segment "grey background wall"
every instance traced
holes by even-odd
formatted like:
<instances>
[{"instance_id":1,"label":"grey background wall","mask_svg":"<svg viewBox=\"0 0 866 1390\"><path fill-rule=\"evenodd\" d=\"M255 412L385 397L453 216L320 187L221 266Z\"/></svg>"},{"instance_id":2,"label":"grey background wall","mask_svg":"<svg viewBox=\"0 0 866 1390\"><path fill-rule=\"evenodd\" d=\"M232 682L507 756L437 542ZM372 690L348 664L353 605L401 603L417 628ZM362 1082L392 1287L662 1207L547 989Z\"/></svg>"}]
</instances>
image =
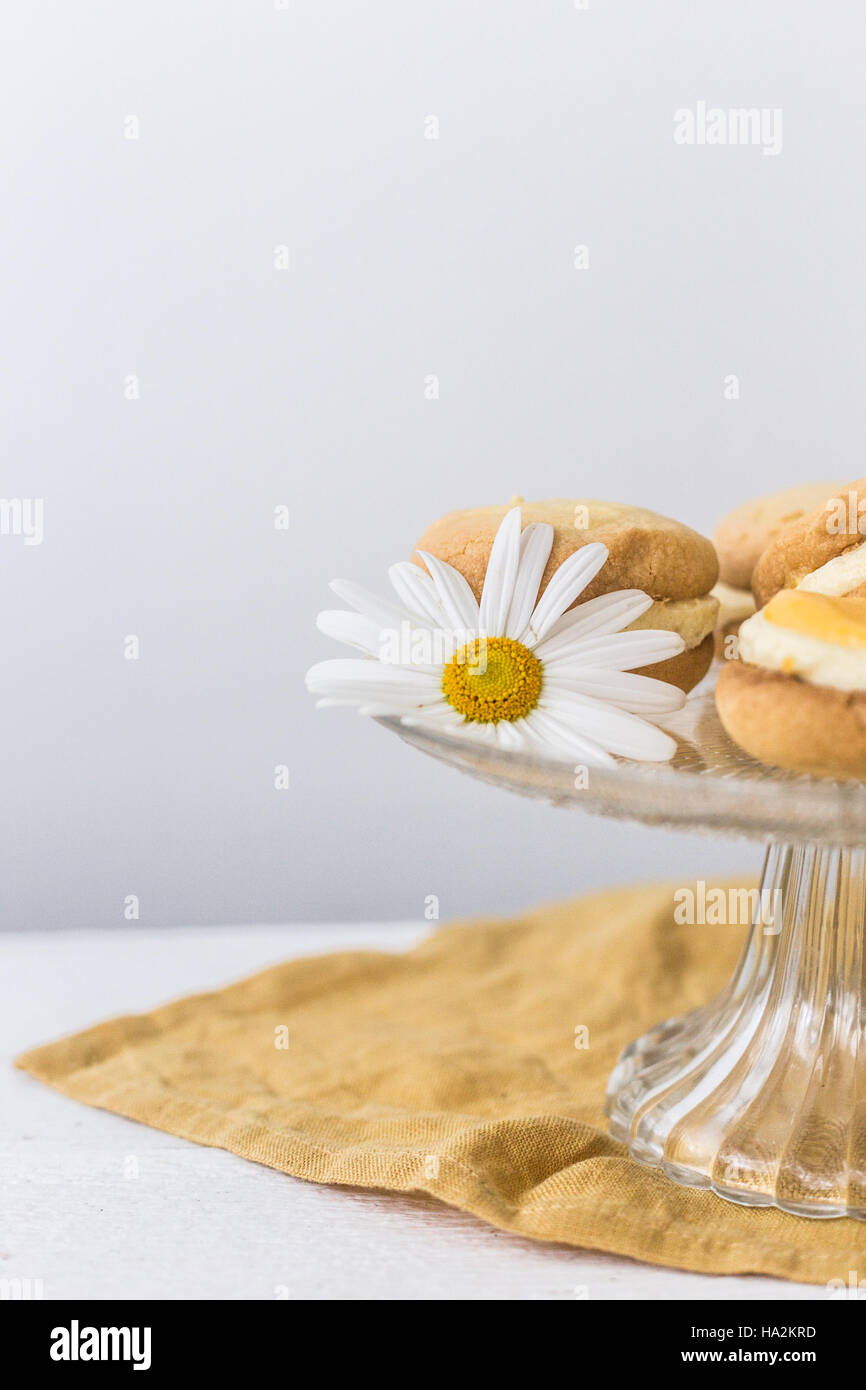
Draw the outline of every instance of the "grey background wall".
<instances>
[{"instance_id":1,"label":"grey background wall","mask_svg":"<svg viewBox=\"0 0 866 1390\"><path fill-rule=\"evenodd\" d=\"M474 784L343 711L315 712L302 686L305 667L333 651L312 625L336 573L376 585L437 513L512 495L599 495L651 505L705 529L740 497L813 477L864 472L863 13L859 5L788 0L590 0L586 10L567 0L314 0L152 0L147 6L88 1L4 7L0 97L7 208L2 222L4 498L44 500L44 543L2 534L2 926L124 926L124 898L138 895L142 923L420 916L425 894L439 894L443 915L506 909L604 882L756 864L759 850L569 815ZM698 104L782 109L782 151L674 143L674 112ZM273 769L288 764L290 790L274 790ZM274 530L274 507L289 506L289 531ZM124 640L139 637L140 659L125 659ZM441 394L425 399L425 377L436 374ZM575 268L575 246L588 247L589 268ZM725 398L728 376L739 378L739 399Z\"/></svg>"}]
</instances>

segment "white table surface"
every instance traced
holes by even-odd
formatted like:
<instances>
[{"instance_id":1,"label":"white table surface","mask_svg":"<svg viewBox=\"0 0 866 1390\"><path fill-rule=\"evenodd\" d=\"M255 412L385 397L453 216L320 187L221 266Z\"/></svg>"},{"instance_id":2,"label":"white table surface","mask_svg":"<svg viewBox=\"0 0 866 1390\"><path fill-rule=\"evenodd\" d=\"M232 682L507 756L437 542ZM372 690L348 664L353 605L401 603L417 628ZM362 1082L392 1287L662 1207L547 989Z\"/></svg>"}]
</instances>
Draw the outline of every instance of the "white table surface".
<instances>
[{"instance_id":1,"label":"white table surface","mask_svg":"<svg viewBox=\"0 0 866 1390\"><path fill-rule=\"evenodd\" d=\"M304 1183L217 1149L206 1149L67 1099L9 1066L18 1051L120 1012L142 1010L182 993L219 985L287 957L352 947L405 948L423 936L425 928L414 924L292 926L145 931L134 926L111 932L1 934L0 939L0 1233L0 1280L41 1279L45 1298L394 1299L825 1299L824 1289L755 1277L711 1277L649 1267L631 1261L513 1237L425 1197L403 1197Z\"/></svg>"}]
</instances>

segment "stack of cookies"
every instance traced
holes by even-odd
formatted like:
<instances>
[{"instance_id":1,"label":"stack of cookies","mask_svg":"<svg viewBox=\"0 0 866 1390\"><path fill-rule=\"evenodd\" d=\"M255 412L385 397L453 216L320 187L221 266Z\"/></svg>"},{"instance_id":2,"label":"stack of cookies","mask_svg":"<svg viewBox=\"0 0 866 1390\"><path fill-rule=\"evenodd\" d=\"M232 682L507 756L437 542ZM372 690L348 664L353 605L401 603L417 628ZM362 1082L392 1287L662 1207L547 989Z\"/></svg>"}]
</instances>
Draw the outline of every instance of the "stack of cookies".
<instances>
[{"instance_id":1,"label":"stack of cookies","mask_svg":"<svg viewBox=\"0 0 866 1390\"><path fill-rule=\"evenodd\" d=\"M573 606L617 590L644 591L653 603L631 626L679 634L683 650L641 671L689 692L709 671L714 653L724 661L716 688L716 706L727 733L743 750L766 764L825 777L866 779L866 481L846 485L830 482L806 484L743 504L721 520L712 543L683 524L639 507L588 499L553 499L452 512L432 524L420 539L412 559L421 566L430 555L461 573L477 600L481 596L495 538L509 507L519 504L524 528L541 521L553 529L553 541L539 593L564 563L582 547L601 541L609 558Z\"/></svg>"},{"instance_id":2,"label":"stack of cookies","mask_svg":"<svg viewBox=\"0 0 866 1390\"><path fill-rule=\"evenodd\" d=\"M740 508L738 516L766 519L783 508L796 507L799 514L761 535L757 521L751 532L726 517L716 536L722 554L742 541L742 577L749 566L749 583L757 611L739 623L734 650L729 650L716 687L716 703L724 728L738 745L763 763L824 777L866 779L866 482L866 478L846 486L817 484L822 499L807 510L808 488ZM761 538L766 542L756 555Z\"/></svg>"},{"instance_id":3,"label":"stack of cookies","mask_svg":"<svg viewBox=\"0 0 866 1390\"><path fill-rule=\"evenodd\" d=\"M716 644L717 655L722 658L736 653L736 643L725 643L728 637L735 636L741 623L757 610L752 590L753 573L762 554L784 529L822 506L824 502L841 488L841 484L827 482L802 485L742 504L725 516L717 527L713 538L719 561L719 581L713 592L720 604Z\"/></svg>"},{"instance_id":4,"label":"stack of cookies","mask_svg":"<svg viewBox=\"0 0 866 1390\"><path fill-rule=\"evenodd\" d=\"M480 600L494 539L509 507L520 505L524 528L541 521L553 527L553 544L538 592L543 593L552 576L578 549L598 541L607 547L608 557L602 569L580 595L579 604L617 590L642 590L654 600L651 607L630 626L635 629L667 630L680 634L685 648L677 655L659 663L640 667L640 675L666 680L688 693L707 673L712 662L719 604L710 592L718 579L718 561L712 542L683 524L640 507L588 499L553 499L530 503L517 496L506 506L491 506L453 512L434 522L419 540L412 558L423 567L421 553L433 555L461 573Z\"/></svg>"}]
</instances>

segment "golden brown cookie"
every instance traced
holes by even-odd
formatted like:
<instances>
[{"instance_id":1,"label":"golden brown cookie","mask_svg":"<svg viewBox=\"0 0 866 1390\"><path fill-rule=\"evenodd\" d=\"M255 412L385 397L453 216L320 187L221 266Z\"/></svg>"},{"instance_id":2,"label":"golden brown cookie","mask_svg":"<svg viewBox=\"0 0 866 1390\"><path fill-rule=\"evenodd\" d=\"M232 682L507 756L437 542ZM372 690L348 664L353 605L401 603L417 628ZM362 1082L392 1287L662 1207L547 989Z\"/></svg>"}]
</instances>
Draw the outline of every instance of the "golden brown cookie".
<instances>
[{"instance_id":1,"label":"golden brown cookie","mask_svg":"<svg viewBox=\"0 0 866 1390\"><path fill-rule=\"evenodd\" d=\"M533 522L546 521L554 526L553 548L539 589L542 593L554 571L578 548L593 541L607 545L610 557L602 570L582 594L580 601L622 588L640 588L656 599L685 599L706 595L718 578L718 562L711 542L685 525L642 508L594 500L566 499L526 502L519 499L524 526ZM433 523L419 540L416 548L427 550L463 573L476 595L480 597L493 538L511 504L452 512Z\"/></svg>"},{"instance_id":2,"label":"golden brown cookie","mask_svg":"<svg viewBox=\"0 0 866 1390\"><path fill-rule=\"evenodd\" d=\"M662 662L641 667L636 673L646 676L664 680L678 687L687 693L706 675L712 663L714 652L714 633L709 633L696 647L684 650L679 655Z\"/></svg>"},{"instance_id":3,"label":"golden brown cookie","mask_svg":"<svg viewBox=\"0 0 866 1390\"><path fill-rule=\"evenodd\" d=\"M804 579L825 564L866 541L866 478L838 486L812 510L781 530L758 558L752 577L752 585L757 603L762 607L780 590L797 587ZM844 592L854 593L863 586L859 584Z\"/></svg>"},{"instance_id":4,"label":"golden brown cookie","mask_svg":"<svg viewBox=\"0 0 866 1390\"><path fill-rule=\"evenodd\" d=\"M819 482L801 485L745 502L726 515L718 524L713 538L719 561L721 581L735 589L748 590L751 586L753 572L760 556L782 530L821 507L843 485L836 483Z\"/></svg>"},{"instance_id":5,"label":"golden brown cookie","mask_svg":"<svg viewBox=\"0 0 866 1390\"><path fill-rule=\"evenodd\" d=\"M822 777L849 779L866 779L866 693L842 691L810 684L800 678L732 660L721 670L716 688L716 703L720 719L730 737L751 756L767 764Z\"/></svg>"},{"instance_id":6,"label":"golden brown cookie","mask_svg":"<svg viewBox=\"0 0 866 1390\"><path fill-rule=\"evenodd\" d=\"M711 542L683 524L639 507L594 500L554 499L532 503L517 499L521 507L523 525L542 521L554 526L553 548L539 588L542 593L554 572L574 551L591 542L601 542L608 547L609 559L580 596L578 603L616 589L641 588L655 600L654 606L633 626L662 627L679 632L686 644L686 651L664 663L640 669L640 674L653 675L689 690L703 677L710 665L717 604L708 594L718 576L718 562ZM502 520L512 504L453 512L433 523L417 543L417 550L427 551L460 571L480 599L493 539ZM422 565L417 552L411 558Z\"/></svg>"}]
</instances>

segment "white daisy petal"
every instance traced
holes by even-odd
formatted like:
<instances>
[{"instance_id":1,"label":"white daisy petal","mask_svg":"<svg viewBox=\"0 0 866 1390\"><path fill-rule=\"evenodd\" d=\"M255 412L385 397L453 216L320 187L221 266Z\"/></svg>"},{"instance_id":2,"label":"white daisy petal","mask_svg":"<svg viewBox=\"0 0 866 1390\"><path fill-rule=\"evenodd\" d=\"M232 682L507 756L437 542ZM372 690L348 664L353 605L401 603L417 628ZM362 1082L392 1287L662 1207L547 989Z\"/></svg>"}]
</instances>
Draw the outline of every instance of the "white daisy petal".
<instances>
[{"instance_id":1,"label":"white daisy petal","mask_svg":"<svg viewBox=\"0 0 866 1390\"><path fill-rule=\"evenodd\" d=\"M626 628L652 606L654 600L642 590L618 590L587 601L568 611L554 623L543 640L534 650L540 659L556 653L569 642L592 635L601 636L621 631Z\"/></svg>"},{"instance_id":2,"label":"white daisy petal","mask_svg":"<svg viewBox=\"0 0 866 1390\"><path fill-rule=\"evenodd\" d=\"M489 743L489 733L492 725L469 720L458 715L458 725L438 726L449 734L458 737L463 740L484 743ZM418 724L427 722L423 715L417 719L413 716L411 722Z\"/></svg>"},{"instance_id":3,"label":"white daisy petal","mask_svg":"<svg viewBox=\"0 0 866 1390\"><path fill-rule=\"evenodd\" d=\"M535 711L531 711L529 715L514 721L511 727L519 734L524 747L532 753L544 754L545 750L544 742L539 733L533 726L532 721Z\"/></svg>"},{"instance_id":4,"label":"white daisy petal","mask_svg":"<svg viewBox=\"0 0 866 1390\"><path fill-rule=\"evenodd\" d=\"M361 690L355 691L351 698L319 701L319 705L328 704L354 708L359 714L388 716L394 718L422 714L435 707L437 701L442 701L441 691L438 696L430 695L420 702L417 696L402 695L398 693L392 695L385 691L379 689L371 691Z\"/></svg>"},{"instance_id":5,"label":"white daisy petal","mask_svg":"<svg viewBox=\"0 0 866 1390\"><path fill-rule=\"evenodd\" d=\"M526 718L529 730L547 756L553 755L571 761L579 760L584 765L611 767L616 766L613 757L597 742L581 734L547 710L537 708Z\"/></svg>"},{"instance_id":6,"label":"white daisy petal","mask_svg":"<svg viewBox=\"0 0 866 1390\"><path fill-rule=\"evenodd\" d=\"M440 703L425 706L422 711L406 713L400 721L407 725L428 725L447 732L460 732L468 721L443 698Z\"/></svg>"},{"instance_id":7,"label":"white daisy petal","mask_svg":"<svg viewBox=\"0 0 866 1390\"><path fill-rule=\"evenodd\" d=\"M407 701L402 707L394 702L356 704L357 713L362 716L399 718L401 722L411 719L414 715L428 716L436 709L442 706L448 708L443 698L440 706L433 704L426 705L420 709Z\"/></svg>"},{"instance_id":8,"label":"white daisy petal","mask_svg":"<svg viewBox=\"0 0 866 1390\"><path fill-rule=\"evenodd\" d=\"M527 743L524 730L525 718L520 720L480 721L466 720L463 727L463 732L470 741L482 743L507 752L527 751Z\"/></svg>"},{"instance_id":9,"label":"white daisy petal","mask_svg":"<svg viewBox=\"0 0 866 1390\"><path fill-rule=\"evenodd\" d=\"M610 702L621 708L649 717L678 710L685 704L685 693L667 681L636 674L601 668L585 667L560 684L552 672L545 677L545 691L570 690Z\"/></svg>"},{"instance_id":10,"label":"white daisy petal","mask_svg":"<svg viewBox=\"0 0 866 1390\"><path fill-rule=\"evenodd\" d=\"M404 618L399 627L380 627L363 615L342 610L327 610L317 616L317 626L325 634L360 649L373 657L384 666L401 668L441 676L443 664L453 653L453 643L449 635L413 624L409 617Z\"/></svg>"},{"instance_id":11,"label":"white daisy petal","mask_svg":"<svg viewBox=\"0 0 866 1390\"><path fill-rule=\"evenodd\" d=\"M526 746L526 741L516 721L512 722L506 721L501 721L490 726L494 731L493 737L496 745L508 751L523 751Z\"/></svg>"},{"instance_id":12,"label":"white daisy petal","mask_svg":"<svg viewBox=\"0 0 866 1390\"><path fill-rule=\"evenodd\" d=\"M532 649L545 637L553 625L580 595L606 562L608 555L607 547L599 542L591 542L576 551L564 561L555 572L537 604L527 627L519 640Z\"/></svg>"},{"instance_id":13,"label":"white daisy petal","mask_svg":"<svg viewBox=\"0 0 866 1390\"><path fill-rule=\"evenodd\" d=\"M490 722L482 722L463 719L460 724L459 728L455 728L453 732L463 740L491 746L506 746L497 731L506 723L510 730L514 726L506 721L497 724ZM507 745L513 750L517 744Z\"/></svg>"},{"instance_id":14,"label":"white daisy petal","mask_svg":"<svg viewBox=\"0 0 866 1390\"><path fill-rule=\"evenodd\" d=\"M390 580L398 596L412 614L423 618L437 627L447 626L447 618L431 576L411 561L402 561L391 566L388 572Z\"/></svg>"},{"instance_id":15,"label":"white daisy petal","mask_svg":"<svg viewBox=\"0 0 866 1390\"><path fill-rule=\"evenodd\" d=\"M496 533L488 561L480 604L480 630L488 636L503 635L513 596L519 566L520 550L521 513L520 507L513 507L505 516Z\"/></svg>"},{"instance_id":16,"label":"white daisy petal","mask_svg":"<svg viewBox=\"0 0 866 1390\"><path fill-rule=\"evenodd\" d=\"M530 523L523 531L520 537L520 544L518 570L513 595L504 630L505 636L517 640L525 629L537 602L540 583L549 558L554 536L554 528L546 523Z\"/></svg>"},{"instance_id":17,"label":"white daisy petal","mask_svg":"<svg viewBox=\"0 0 866 1390\"><path fill-rule=\"evenodd\" d=\"M378 624L362 614L339 610L325 610L317 615L316 626L324 634L346 644L357 647L372 656L377 657L381 654L380 628Z\"/></svg>"},{"instance_id":18,"label":"white daisy petal","mask_svg":"<svg viewBox=\"0 0 866 1390\"><path fill-rule=\"evenodd\" d=\"M565 653L545 658L545 668L563 680L571 669L577 673L586 665L600 668L624 671L670 659L685 650L685 643L679 634L669 631L645 629L607 635L599 638L592 637L575 641Z\"/></svg>"},{"instance_id":19,"label":"white daisy petal","mask_svg":"<svg viewBox=\"0 0 866 1390\"><path fill-rule=\"evenodd\" d=\"M316 701L316 708L353 708L359 715L379 715L391 717L400 717L404 714L413 714L419 711L425 712L433 706L418 706L415 698L394 696L381 701L369 701L366 697L367 692L358 692L347 698L322 698Z\"/></svg>"},{"instance_id":20,"label":"white daisy petal","mask_svg":"<svg viewBox=\"0 0 866 1390\"><path fill-rule=\"evenodd\" d=\"M469 641L469 634L477 633L479 626L479 605L467 580L458 570L425 551L418 551L429 571L447 618L453 629L467 633L465 640Z\"/></svg>"},{"instance_id":21,"label":"white daisy petal","mask_svg":"<svg viewBox=\"0 0 866 1390\"><path fill-rule=\"evenodd\" d=\"M414 708L442 698L441 681L435 676L363 659L343 658L316 663L306 674L306 684L311 693L330 699L352 700L365 705L373 703L391 708L407 706Z\"/></svg>"},{"instance_id":22,"label":"white daisy petal","mask_svg":"<svg viewBox=\"0 0 866 1390\"><path fill-rule=\"evenodd\" d=\"M356 611L371 619L381 627L397 625L404 619L410 616L408 610L388 599L379 596L352 581L334 579L329 586L334 593Z\"/></svg>"},{"instance_id":23,"label":"white daisy petal","mask_svg":"<svg viewBox=\"0 0 866 1390\"><path fill-rule=\"evenodd\" d=\"M658 728L635 715L588 696L557 689L548 693L539 703L539 707L600 744L609 752L638 760L657 761L670 759L676 747L675 740Z\"/></svg>"},{"instance_id":24,"label":"white daisy petal","mask_svg":"<svg viewBox=\"0 0 866 1390\"><path fill-rule=\"evenodd\" d=\"M494 741L494 725L490 723L484 723L465 719L461 719L460 724L453 729L449 727L448 732L452 732L458 737L466 741L488 744Z\"/></svg>"}]
</instances>

